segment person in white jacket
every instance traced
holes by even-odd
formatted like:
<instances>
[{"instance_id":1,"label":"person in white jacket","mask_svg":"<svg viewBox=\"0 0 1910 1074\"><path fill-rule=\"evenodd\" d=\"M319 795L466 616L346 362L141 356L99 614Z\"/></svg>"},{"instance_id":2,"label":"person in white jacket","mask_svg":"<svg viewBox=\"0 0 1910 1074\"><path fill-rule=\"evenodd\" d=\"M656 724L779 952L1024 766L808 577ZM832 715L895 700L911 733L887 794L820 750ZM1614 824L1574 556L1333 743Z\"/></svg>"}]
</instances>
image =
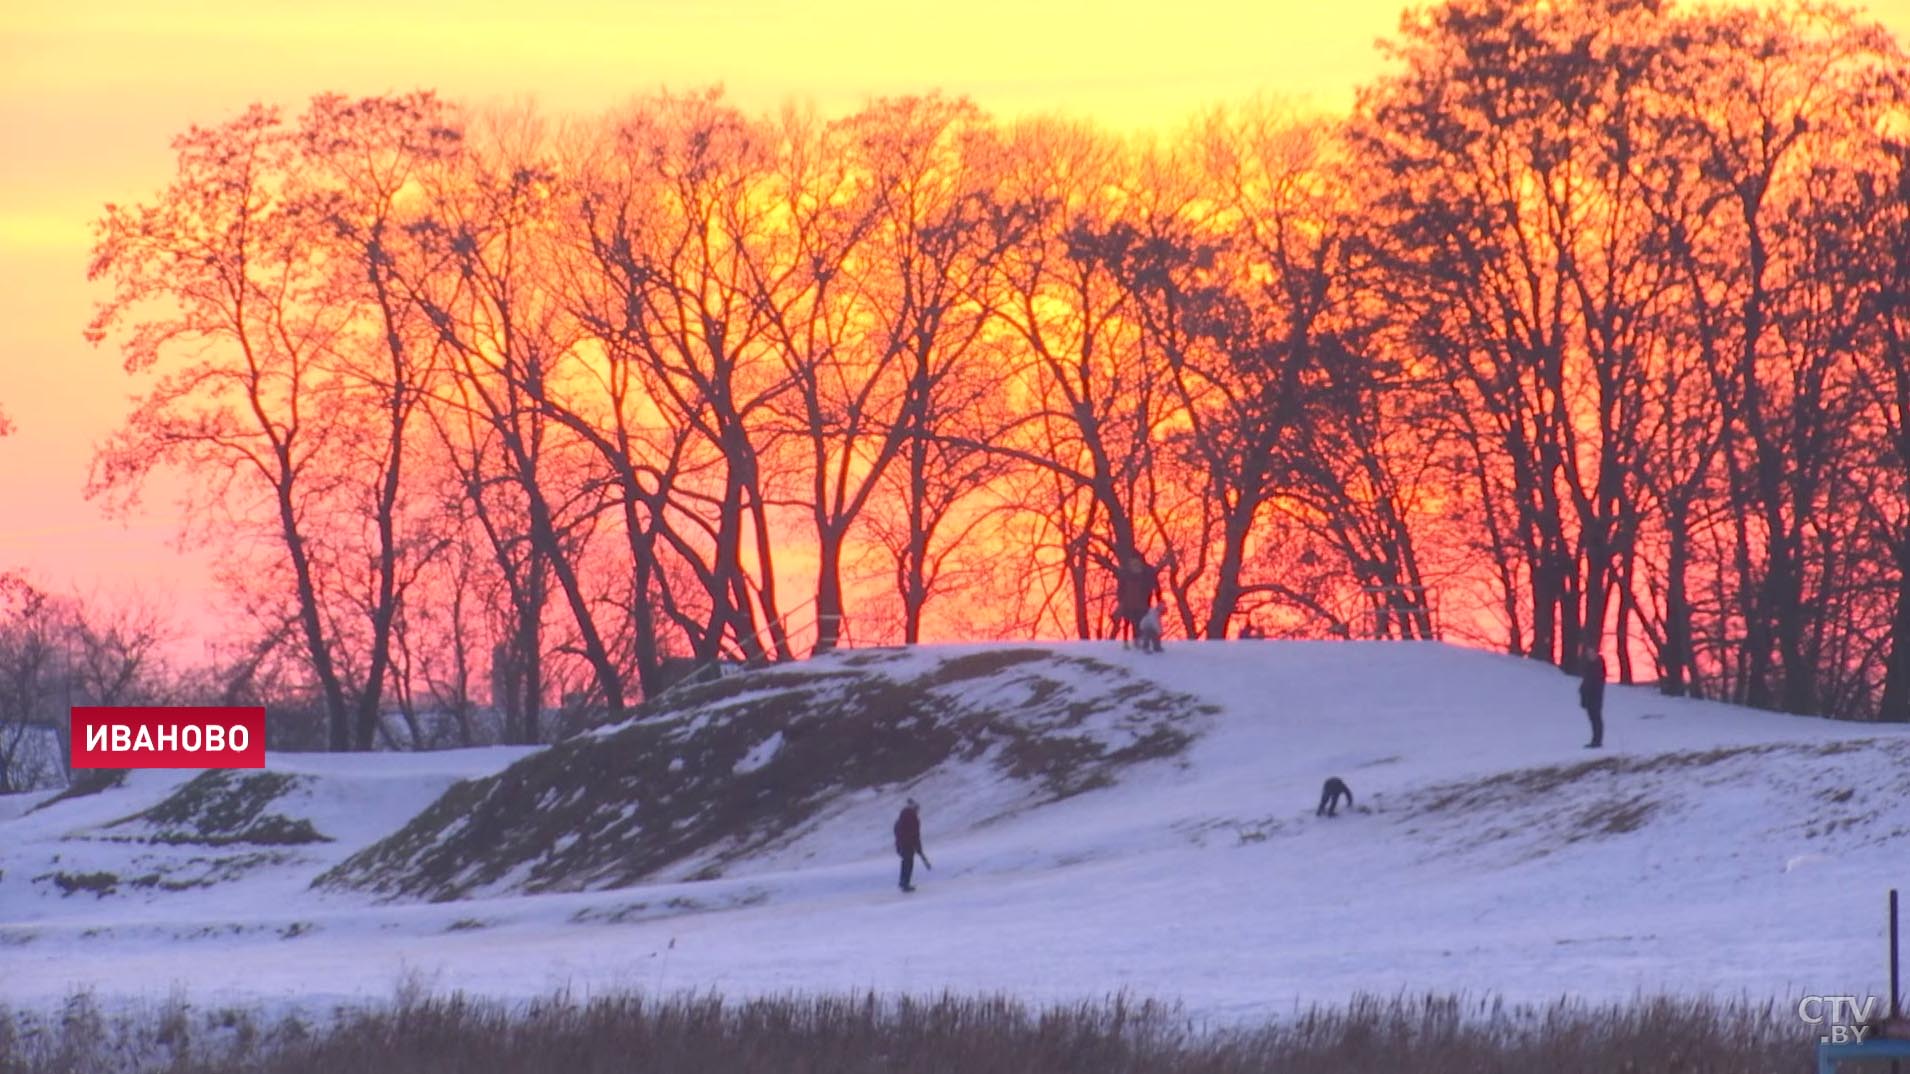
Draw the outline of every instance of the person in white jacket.
<instances>
[{"instance_id":1,"label":"person in white jacket","mask_svg":"<svg viewBox=\"0 0 1910 1074\"><path fill-rule=\"evenodd\" d=\"M1143 652L1162 652L1161 634L1162 630L1161 607L1157 604L1150 604L1147 610L1136 623L1136 643Z\"/></svg>"}]
</instances>

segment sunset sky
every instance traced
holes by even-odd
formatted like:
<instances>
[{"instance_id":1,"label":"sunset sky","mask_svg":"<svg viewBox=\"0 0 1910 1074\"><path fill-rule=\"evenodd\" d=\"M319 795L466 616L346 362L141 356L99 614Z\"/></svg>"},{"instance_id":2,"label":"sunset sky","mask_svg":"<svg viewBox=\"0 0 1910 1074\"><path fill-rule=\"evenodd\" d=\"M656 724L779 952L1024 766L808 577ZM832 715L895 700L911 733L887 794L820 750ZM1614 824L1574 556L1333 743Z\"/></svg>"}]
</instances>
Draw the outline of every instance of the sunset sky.
<instances>
[{"instance_id":1,"label":"sunset sky","mask_svg":"<svg viewBox=\"0 0 1910 1074\"><path fill-rule=\"evenodd\" d=\"M92 222L105 202L148 199L170 176L170 139L190 124L222 122L256 100L298 109L314 92L370 94L425 87L467 103L533 101L546 113L596 112L643 91L721 84L744 106L760 110L794 98L840 114L872 96L937 90L968 95L997 115L1059 110L1117 127L1173 126L1205 106L1265 93L1300 98L1329 111L1345 110L1355 87L1382 69L1372 42L1397 28L1400 0L1276 0L1258 3L984 2L916 7L872 0L701 0L588 3L230 2L151 3L13 0L0 7L0 405L17 429L0 443L0 570L23 568L54 588L111 594L136 585L198 619L205 574L201 561L170 548L177 521L163 499L126 524L108 520L80 494L92 448L123 416L133 386L111 351L89 347L80 336L98 291L84 280ZM1910 41L1910 0L1881 0L1869 11Z\"/></svg>"}]
</instances>

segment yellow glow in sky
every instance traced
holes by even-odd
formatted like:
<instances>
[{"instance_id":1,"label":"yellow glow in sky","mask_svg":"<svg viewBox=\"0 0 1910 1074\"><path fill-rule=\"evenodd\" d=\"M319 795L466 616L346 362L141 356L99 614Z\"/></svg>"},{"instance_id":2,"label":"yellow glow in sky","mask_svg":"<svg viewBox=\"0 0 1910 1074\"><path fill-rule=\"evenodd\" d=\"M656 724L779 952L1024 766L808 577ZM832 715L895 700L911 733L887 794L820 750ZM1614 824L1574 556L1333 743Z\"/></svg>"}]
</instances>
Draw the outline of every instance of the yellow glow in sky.
<instances>
[{"instance_id":1,"label":"yellow glow in sky","mask_svg":"<svg viewBox=\"0 0 1910 1074\"><path fill-rule=\"evenodd\" d=\"M1266 93L1297 98L1336 112L1383 67L1373 42L1396 31L1403 0L1273 0L1256 3L998 0L916 6L885 0L642 0L540 3L256 0L155 4L147 0L12 0L0 5L0 402L18 429L0 442L0 570L26 566L49 584L174 585L196 596L204 571L156 545L167 504L135 531L107 522L79 495L93 447L121 418L133 389L112 352L90 348L80 336L97 293L84 279L92 222L104 202L146 200L170 177L170 138L191 124L222 122L256 100L297 108L318 91L371 94L425 87L473 103L532 99L546 112L596 112L662 86L682 90L721 82L744 107L766 110L793 98L839 114L874 96L937 90L967 95L997 115L1059 110L1117 127L1176 125L1206 106ZM1910 41L1910 0L1880 0L1869 11Z\"/></svg>"}]
</instances>

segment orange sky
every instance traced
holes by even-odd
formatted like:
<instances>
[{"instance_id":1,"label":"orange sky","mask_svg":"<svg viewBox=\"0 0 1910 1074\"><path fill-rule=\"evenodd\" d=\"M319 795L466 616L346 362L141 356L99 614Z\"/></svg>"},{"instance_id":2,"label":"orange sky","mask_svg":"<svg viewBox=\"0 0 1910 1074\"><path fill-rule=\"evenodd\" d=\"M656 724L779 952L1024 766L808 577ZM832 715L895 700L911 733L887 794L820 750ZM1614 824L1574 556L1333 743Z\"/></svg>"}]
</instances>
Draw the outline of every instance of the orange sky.
<instances>
[{"instance_id":1,"label":"orange sky","mask_svg":"<svg viewBox=\"0 0 1910 1074\"><path fill-rule=\"evenodd\" d=\"M935 89L965 94L998 115L1057 109L1117 126L1176 124L1203 106L1266 91L1340 111L1381 65L1371 43L1395 30L1402 0L1266 0L1256 3L984 0L920 10L888 0L662 0L419 3L406 0L189 0L177 5L128 0L6 0L0 7L0 408L12 417L16 435L0 439L0 569L25 568L50 585L112 594L136 586L173 604L187 620L206 597L202 563L169 547L175 525L163 500L130 525L107 520L79 494L93 446L123 415L132 385L110 351L92 349L80 337L96 293L84 278L91 222L104 202L146 199L168 179L170 138L189 124L221 122L255 100L296 107L321 90L366 94L425 87L473 103L531 98L547 112L600 110L641 91L722 83L745 107L766 108L793 97L841 113L869 96ZM1910 0L1878 0L1868 9L1910 42Z\"/></svg>"}]
</instances>

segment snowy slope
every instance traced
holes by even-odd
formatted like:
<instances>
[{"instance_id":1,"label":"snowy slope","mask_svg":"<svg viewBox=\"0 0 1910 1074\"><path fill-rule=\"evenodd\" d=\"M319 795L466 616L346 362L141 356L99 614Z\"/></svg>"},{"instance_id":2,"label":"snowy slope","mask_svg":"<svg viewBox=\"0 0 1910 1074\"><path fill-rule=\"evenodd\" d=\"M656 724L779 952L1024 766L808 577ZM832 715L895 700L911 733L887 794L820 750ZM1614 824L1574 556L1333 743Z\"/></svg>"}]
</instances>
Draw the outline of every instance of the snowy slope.
<instances>
[{"instance_id":1,"label":"snowy slope","mask_svg":"<svg viewBox=\"0 0 1910 1074\"><path fill-rule=\"evenodd\" d=\"M379 902L369 893L311 891L311 877L401 826L456 779L484 775L516 759L509 751L344 758L273 757L272 769L311 778L279 803L332 841L292 846L297 862L267 863L205 890L62 894L34 876L59 868L136 870L125 856L158 848L71 838L161 803L189 774L137 773L127 787L0 822L0 1002L49 1002L82 985L110 996L156 996L178 985L198 999L310 1004L389 995L400 980L505 995L615 988L712 989L735 993L822 989L1007 990L1035 1000L1094 996L1120 989L1173 998L1219 1019L1282 1012L1302 1003L1404 989L1501 993L1515 999L1685 991L1776 998L1877 989L1884 888L1910 881L1910 735L1903 729L1778 716L1615 687L1608 692L1608 750L1588 752L1573 680L1541 665L1437 644L1241 642L1175 644L1156 657L1093 642L1052 648L1112 665L1219 707L1178 756L1124 769L1115 784L1042 805L984 763L947 763L901 785L847 791L787 838L728 865L720 879L437 903ZM897 893L887 828L903 792L920 798L932 871L917 870L918 894ZM1324 776L1350 782L1359 808L1330 821L1311 815ZM781 755L766 726L732 765L745 776ZM987 649L964 645L912 651L910 661L945 661Z\"/></svg>"},{"instance_id":2,"label":"snowy slope","mask_svg":"<svg viewBox=\"0 0 1910 1074\"><path fill-rule=\"evenodd\" d=\"M301 900L312 876L403 822L460 780L487 775L535 751L524 748L492 748L420 754L273 754L266 772L130 771L122 787L49 804L21 802L0 830L0 924L17 943L23 922L81 918L104 923L229 915L241 920L260 908ZM190 788L211 783L213 789L195 796Z\"/></svg>"},{"instance_id":3,"label":"snowy slope","mask_svg":"<svg viewBox=\"0 0 1910 1074\"><path fill-rule=\"evenodd\" d=\"M1129 767L1178 755L1206 725L1214 707L1108 664L1030 647L1001 647L955 655L872 650L739 676L667 696L624 725L566 741L493 777L458 787L394 835L355 855L317 880L324 889L437 900L606 888L661 880L718 877L812 829L828 827L845 804L960 771L968 778L961 813L944 821L972 827L1119 781Z\"/></svg>"}]
</instances>

